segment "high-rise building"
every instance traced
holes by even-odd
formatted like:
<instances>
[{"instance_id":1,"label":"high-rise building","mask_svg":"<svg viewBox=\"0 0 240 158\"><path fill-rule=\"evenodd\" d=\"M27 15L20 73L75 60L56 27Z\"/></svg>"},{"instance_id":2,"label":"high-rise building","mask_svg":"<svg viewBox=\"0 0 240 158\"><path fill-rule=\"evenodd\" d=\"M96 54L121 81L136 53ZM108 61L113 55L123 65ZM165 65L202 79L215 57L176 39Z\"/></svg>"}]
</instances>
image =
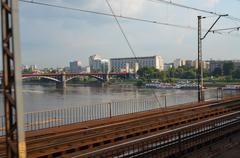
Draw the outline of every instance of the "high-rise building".
<instances>
[{"instance_id":1,"label":"high-rise building","mask_svg":"<svg viewBox=\"0 0 240 158\"><path fill-rule=\"evenodd\" d=\"M178 58L179 59L175 59L173 63L174 63L174 67L177 68L185 65L185 63L186 65L185 60Z\"/></svg>"},{"instance_id":2,"label":"high-rise building","mask_svg":"<svg viewBox=\"0 0 240 158\"><path fill-rule=\"evenodd\" d=\"M80 61L73 61L71 62L70 63L70 72L73 73L77 73L81 72L81 66L82 68L81 64L82 65Z\"/></svg>"},{"instance_id":3,"label":"high-rise building","mask_svg":"<svg viewBox=\"0 0 240 158\"><path fill-rule=\"evenodd\" d=\"M186 60L185 63L186 67L188 67L189 68L194 66L193 63L193 61L191 60Z\"/></svg>"},{"instance_id":4,"label":"high-rise building","mask_svg":"<svg viewBox=\"0 0 240 158\"><path fill-rule=\"evenodd\" d=\"M209 70L210 68L210 63L207 61L202 61L203 65L202 63L203 69ZM193 63L193 67L196 69L198 69L198 60L194 60Z\"/></svg>"},{"instance_id":5,"label":"high-rise building","mask_svg":"<svg viewBox=\"0 0 240 158\"><path fill-rule=\"evenodd\" d=\"M164 71L166 71L170 69L171 68L173 68L173 63L165 63L164 66Z\"/></svg>"},{"instance_id":6,"label":"high-rise building","mask_svg":"<svg viewBox=\"0 0 240 158\"><path fill-rule=\"evenodd\" d=\"M90 71L93 72L109 72L110 70L110 63L108 59L103 59L98 55L93 55L89 57L89 61Z\"/></svg>"},{"instance_id":7,"label":"high-rise building","mask_svg":"<svg viewBox=\"0 0 240 158\"><path fill-rule=\"evenodd\" d=\"M161 72L164 68L164 62L161 56L157 55L155 56L142 57L132 58L114 58L110 59L111 71L116 72L126 72L135 73L137 72L139 68L146 67L153 67L160 70Z\"/></svg>"},{"instance_id":8,"label":"high-rise building","mask_svg":"<svg viewBox=\"0 0 240 158\"><path fill-rule=\"evenodd\" d=\"M225 62L226 63L232 62L234 66L234 69L240 69L240 60L210 60L209 62L209 66L210 72L212 72L217 68L219 68L223 70L223 66Z\"/></svg>"}]
</instances>

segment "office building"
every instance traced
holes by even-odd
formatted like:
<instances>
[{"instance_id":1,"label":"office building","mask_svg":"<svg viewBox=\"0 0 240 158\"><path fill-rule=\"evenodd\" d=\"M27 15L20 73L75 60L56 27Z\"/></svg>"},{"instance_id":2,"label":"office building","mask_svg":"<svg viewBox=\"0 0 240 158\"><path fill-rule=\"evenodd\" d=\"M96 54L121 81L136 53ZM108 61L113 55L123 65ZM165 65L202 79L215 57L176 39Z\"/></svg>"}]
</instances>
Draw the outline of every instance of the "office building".
<instances>
[{"instance_id":1,"label":"office building","mask_svg":"<svg viewBox=\"0 0 240 158\"><path fill-rule=\"evenodd\" d=\"M124 72L135 73L137 72L139 68L146 67L153 67L160 70L161 72L164 68L164 62L161 56L157 55L155 56L142 57L132 58L114 58L110 59L111 71L116 72Z\"/></svg>"}]
</instances>

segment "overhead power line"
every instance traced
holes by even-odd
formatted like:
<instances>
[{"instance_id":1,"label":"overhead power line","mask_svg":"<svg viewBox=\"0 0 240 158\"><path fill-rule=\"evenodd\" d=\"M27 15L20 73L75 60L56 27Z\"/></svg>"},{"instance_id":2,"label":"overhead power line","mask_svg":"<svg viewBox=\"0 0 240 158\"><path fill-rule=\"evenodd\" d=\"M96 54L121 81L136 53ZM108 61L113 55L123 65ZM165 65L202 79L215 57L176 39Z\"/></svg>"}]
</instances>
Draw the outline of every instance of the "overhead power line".
<instances>
[{"instance_id":1,"label":"overhead power line","mask_svg":"<svg viewBox=\"0 0 240 158\"><path fill-rule=\"evenodd\" d=\"M219 34L224 33L231 33L235 31L239 31L240 29L240 27L233 27L231 28L225 28L212 30L209 32L216 33L221 33Z\"/></svg>"},{"instance_id":2,"label":"overhead power line","mask_svg":"<svg viewBox=\"0 0 240 158\"><path fill-rule=\"evenodd\" d=\"M222 13L219 13L207 10L197 8L181 4L170 1L164 0L148 0L146 1L156 2L168 4L179 7L192 10L201 12L210 14L218 16L223 15ZM235 17L231 15L230 15L227 17L224 18L228 18L228 19L240 22L240 18Z\"/></svg>"},{"instance_id":3,"label":"overhead power line","mask_svg":"<svg viewBox=\"0 0 240 158\"><path fill-rule=\"evenodd\" d=\"M112 9L111 5L108 0L105 0L112 14L113 15L116 22L126 42L131 52L135 59L138 64L140 63L132 46L129 40L128 39L126 34L118 19L115 15L113 8ZM156 100L159 104L161 107L161 104L154 90L152 90L153 94L156 99Z\"/></svg>"},{"instance_id":4,"label":"overhead power line","mask_svg":"<svg viewBox=\"0 0 240 158\"><path fill-rule=\"evenodd\" d=\"M128 46L131 51L131 52L135 58L137 60L138 60L136 55L131 44L126 35L124 30L123 29L116 16L115 15L115 14L108 0L105 0L114 18L123 36Z\"/></svg>"},{"instance_id":5,"label":"overhead power line","mask_svg":"<svg viewBox=\"0 0 240 158\"><path fill-rule=\"evenodd\" d=\"M21 2L29 4L38 5L42 6L55 8L68 10L72 11L76 11L86 13L99 15L101 16L114 17L114 16L115 15L111 14L103 12L89 10L77 8L64 6L52 4L40 2L35 1L23 0L18 0ZM183 25L170 23L163 22L152 20L140 18L127 16L117 15L116 14L115 17L128 20L134 21L138 21L141 22L154 24L159 25L167 26L176 28L185 29L196 31L197 31L197 28L192 26ZM156 3L156 0L148 0L151 1L155 1ZM234 37L238 37L240 36L236 36Z\"/></svg>"},{"instance_id":6,"label":"overhead power line","mask_svg":"<svg viewBox=\"0 0 240 158\"><path fill-rule=\"evenodd\" d=\"M93 14L105 16L114 17L114 16L118 18L130 20L134 21L138 21L142 22L155 24L167 26L178 28L193 30L194 30L198 29L196 27L183 25L170 23L161 22L152 20L139 18L135 17L125 16L119 15L115 15L107 13L95 11L82 9L78 8L69 7L58 5L46 3L33 1L23 0L18 0L24 3L39 5L44 6L56 8L68 10L74 11L78 11L80 12Z\"/></svg>"}]
</instances>

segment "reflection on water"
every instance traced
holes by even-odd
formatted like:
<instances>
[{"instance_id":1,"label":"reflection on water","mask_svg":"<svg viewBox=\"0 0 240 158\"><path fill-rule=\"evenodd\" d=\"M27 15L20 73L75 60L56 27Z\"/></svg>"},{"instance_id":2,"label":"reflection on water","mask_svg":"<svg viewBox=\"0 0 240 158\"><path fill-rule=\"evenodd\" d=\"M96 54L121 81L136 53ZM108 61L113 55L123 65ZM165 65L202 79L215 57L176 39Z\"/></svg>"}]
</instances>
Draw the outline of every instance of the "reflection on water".
<instances>
[{"instance_id":1,"label":"reflection on water","mask_svg":"<svg viewBox=\"0 0 240 158\"><path fill-rule=\"evenodd\" d=\"M178 93L176 94L186 93L186 95L182 95L180 99L192 101L197 99L197 94L195 90L165 90L153 89L155 90L149 89L140 89L133 87L129 88L113 87L95 87L73 86L68 86L66 90L58 89L53 85L44 86L42 85L23 85L23 91L25 112L37 111L41 111L59 108L64 107L84 105L89 105L99 103L104 103L108 102L137 98L151 97L154 96L154 91L156 95L161 95L169 93ZM216 97L216 90L212 90L206 94L207 98L211 98ZM3 114L3 98L1 92L0 99L0 113ZM175 98L168 97L168 102L177 102L179 101Z\"/></svg>"}]
</instances>

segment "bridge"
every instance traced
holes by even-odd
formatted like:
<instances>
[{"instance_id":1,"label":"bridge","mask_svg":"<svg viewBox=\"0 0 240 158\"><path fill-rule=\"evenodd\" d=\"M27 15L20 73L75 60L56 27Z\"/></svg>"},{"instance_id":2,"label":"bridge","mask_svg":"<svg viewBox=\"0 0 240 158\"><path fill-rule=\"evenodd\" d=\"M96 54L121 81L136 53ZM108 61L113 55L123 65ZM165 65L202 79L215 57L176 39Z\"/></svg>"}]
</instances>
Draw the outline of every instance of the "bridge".
<instances>
[{"instance_id":1,"label":"bridge","mask_svg":"<svg viewBox=\"0 0 240 158\"><path fill-rule=\"evenodd\" d=\"M55 82L57 87L60 88L66 88L67 84L67 82L72 80L76 78L78 78L82 76L89 76L94 78L103 83L109 81L109 77L114 76L121 76L125 78L128 78L132 76L135 76L135 74L133 74L126 72L111 72L107 73L101 72L91 72L73 73L67 73L63 72L65 73L44 73L40 74L34 73L26 74L22 74L22 79L38 78L42 78L53 81ZM0 78L2 78L2 74L1 73Z\"/></svg>"}]
</instances>

